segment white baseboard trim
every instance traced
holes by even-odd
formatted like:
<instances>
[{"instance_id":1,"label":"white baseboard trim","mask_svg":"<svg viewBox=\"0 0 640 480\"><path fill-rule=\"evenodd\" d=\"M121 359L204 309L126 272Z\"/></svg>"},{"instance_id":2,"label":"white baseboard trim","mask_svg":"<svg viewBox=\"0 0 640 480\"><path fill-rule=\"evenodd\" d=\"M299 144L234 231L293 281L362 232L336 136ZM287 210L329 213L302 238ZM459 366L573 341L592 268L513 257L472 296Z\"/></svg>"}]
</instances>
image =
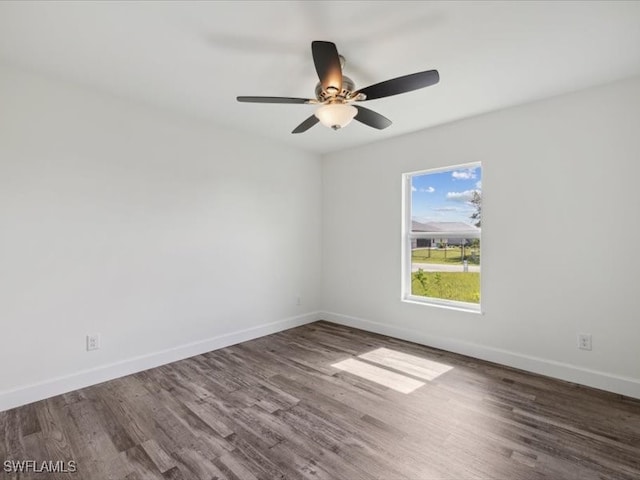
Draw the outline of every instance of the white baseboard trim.
<instances>
[{"instance_id":1,"label":"white baseboard trim","mask_svg":"<svg viewBox=\"0 0 640 480\"><path fill-rule=\"evenodd\" d=\"M332 312L321 312L320 318L334 323L401 339L444 350L520 369L539 374L623 395L640 399L640 380L585 368L569 364L526 355L510 351L462 341L449 338L431 336L417 331Z\"/></svg>"},{"instance_id":2,"label":"white baseboard trim","mask_svg":"<svg viewBox=\"0 0 640 480\"><path fill-rule=\"evenodd\" d=\"M312 312L225 334L199 341L132 358L40 382L0 392L0 412L6 410L81 388L100 383L204 353L313 322L320 319L320 312Z\"/></svg>"}]
</instances>

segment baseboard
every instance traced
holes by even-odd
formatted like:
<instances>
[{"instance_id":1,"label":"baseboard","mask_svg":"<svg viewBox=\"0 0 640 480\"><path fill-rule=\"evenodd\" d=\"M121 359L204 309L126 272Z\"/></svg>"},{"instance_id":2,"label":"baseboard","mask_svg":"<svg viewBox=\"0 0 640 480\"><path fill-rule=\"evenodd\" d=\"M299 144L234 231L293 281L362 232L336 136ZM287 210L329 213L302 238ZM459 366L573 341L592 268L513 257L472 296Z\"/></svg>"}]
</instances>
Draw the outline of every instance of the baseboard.
<instances>
[{"instance_id":1,"label":"baseboard","mask_svg":"<svg viewBox=\"0 0 640 480\"><path fill-rule=\"evenodd\" d=\"M320 318L338 324L393 337L484 360L563 380L635 398L640 399L640 380L599 371L587 369L578 366L481 345L448 338L434 337L412 330L355 317L331 312L321 312Z\"/></svg>"},{"instance_id":2,"label":"baseboard","mask_svg":"<svg viewBox=\"0 0 640 480\"><path fill-rule=\"evenodd\" d=\"M225 334L199 341L144 355L59 377L53 379L0 392L0 412L6 410L78 389L138 372L225 347L313 322L321 318L319 312L311 312L305 314Z\"/></svg>"}]
</instances>

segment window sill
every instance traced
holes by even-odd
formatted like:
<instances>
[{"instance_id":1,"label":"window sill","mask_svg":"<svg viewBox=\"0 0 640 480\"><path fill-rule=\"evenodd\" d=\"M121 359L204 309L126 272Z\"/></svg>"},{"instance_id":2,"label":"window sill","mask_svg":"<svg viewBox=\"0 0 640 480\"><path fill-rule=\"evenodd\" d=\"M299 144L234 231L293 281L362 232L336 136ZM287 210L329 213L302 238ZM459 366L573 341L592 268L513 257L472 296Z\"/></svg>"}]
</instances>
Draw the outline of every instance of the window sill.
<instances>
[{"instance_id":1,"label":"window sill","mask_svg":"<svg viewBox=\"0 0 640 480\"><path fill-rule=\"evenodd\" d=\"M481 308L481 304L474 304L463 302L449 301L411 295L409 295L401 299L401 301L407 303L441 308L458 311L483 315L484 313Z\"/></svg>"}]
</instances>

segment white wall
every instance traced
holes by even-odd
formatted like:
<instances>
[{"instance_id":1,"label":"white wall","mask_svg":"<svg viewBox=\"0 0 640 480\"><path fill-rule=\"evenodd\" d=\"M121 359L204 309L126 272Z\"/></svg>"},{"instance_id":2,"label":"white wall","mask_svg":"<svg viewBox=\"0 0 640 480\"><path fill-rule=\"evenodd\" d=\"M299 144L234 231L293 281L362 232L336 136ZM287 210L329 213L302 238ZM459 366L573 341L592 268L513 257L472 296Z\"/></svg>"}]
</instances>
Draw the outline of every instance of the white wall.
<instances>
[{"instance_id":1,"label":"white wall","mask_svg":"<svg viewBox=\"0 0 640 480\"><path fill-rule=\"evenodd\" d=\"M180 116L49 79L34 76L5 66L0 71L0 410L67 390L316 319L320 286L321 166L317 157ZM102 350L85 352L85 334L102 333ZM301 295L302 306L296 306L296 296Z\"/></svg>"},{"instance_id":2,"label":"white wall","mask_svg":"<svg viewBox=\"0 0 640 480\"><path fill-rule=\"evenodd\" d=\"M327 156L323 163L323 308L328 319L627 394L640 397L640 331L638 294L640 267L640 78L510 109ZM401 173L478 161L483 163L483 202L482 315L400 302L401 240ZM593 351L577 350L576 339L578 332L593 334Z\"/></svg>"},{"instance_id":3,"label":"white wall","mask_svg":"<svg viewBox=\"0 0 640 480\"><path fill-rule=\"evenodd\" d=\"M640 78L516 108L327 156L322 163L314 156L168 112L2 66L0 81L0 410L316 319L322 307L324 318L640 397L640 366L637 291L640 256L631 247L639 237ZM400 302L401 173L474 161L483 161L483 316ZM593 334L594 350L588 353L575 348L578 331ZM102 350L85 352L85 334L102 333Z\"/></svg>"}]
</instances>

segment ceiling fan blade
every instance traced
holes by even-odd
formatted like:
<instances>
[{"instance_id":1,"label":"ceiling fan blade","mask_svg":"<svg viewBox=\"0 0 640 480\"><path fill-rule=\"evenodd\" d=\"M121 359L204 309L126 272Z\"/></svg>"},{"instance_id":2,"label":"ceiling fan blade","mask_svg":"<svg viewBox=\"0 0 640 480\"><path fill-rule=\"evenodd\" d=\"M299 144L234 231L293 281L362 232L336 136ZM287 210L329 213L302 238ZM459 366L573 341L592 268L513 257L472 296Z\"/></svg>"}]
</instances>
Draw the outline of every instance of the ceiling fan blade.
<instances>
[{"instance_id":1,"label":"ceiling fan blade","mask_svg":"<svg viewBox=\"0 0 640 480\"><path fill-rule=\"evenodd\" d=\"M312 127L319 122L319 119L314 115L312 115L295 128L291 133L293 134L302 133L306 131Z\"/></svg>"},{"instance_id":2,"label":"ceiling fan blade","mask_svg":"<svg viewBox=\"0 0 640 480\"><path fill-rule=\"evenodd\" d=\"M365 100L370 100L404 93L433 85L439 82L439 74L437 70L431 70L420 72L399 77L372 85L359 90L353 94L366 94Z\"/></svg>"},{"instance_id":3,"label":"ceiling fan blade","mask_svg":"<svg viewBox=\"0 0 640 480\"><path fill-rule=\"evenodd\" d=\"M238 102L263 103L295 104L307 104L312 102L312 100L300 98L284 97L276 97L254 96L238 96L237 99Z\"/></svg>"},{"instance_id":4,"label":"ceiling fan blade","mask_svg":"<svg viewBox=\"0 0 640 480\"><path fill-rule=\"evenodd\" d=\"M390 126L393 123L389 119L376 112L360 106L354 105L358 112L354 119L364 124L374 128L382 130Z\"/></svg>"},{"instance_id":5,"label":"ceiling fan blade","mask_svg":"<svg viewBox=\"0 0 640 480\"><path fill-rule=\"evenodd\" d=\"M335 89L339 93L342 88L342 73L339 55L335 44L331 42L321 41L312 41L312 53L315 66L321 84L324 90Z\"/></svg>"}]
</instances>

